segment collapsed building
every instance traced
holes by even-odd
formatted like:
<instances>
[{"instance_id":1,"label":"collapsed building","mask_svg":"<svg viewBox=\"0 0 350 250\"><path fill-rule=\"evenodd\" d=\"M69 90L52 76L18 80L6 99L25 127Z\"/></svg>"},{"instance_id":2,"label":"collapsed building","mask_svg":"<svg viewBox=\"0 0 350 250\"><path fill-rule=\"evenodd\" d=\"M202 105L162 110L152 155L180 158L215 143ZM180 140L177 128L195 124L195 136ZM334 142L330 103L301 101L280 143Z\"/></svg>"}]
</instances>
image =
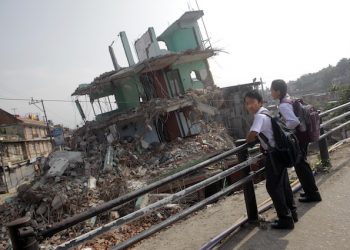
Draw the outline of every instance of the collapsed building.
<instances>
[{"instance_id":1,"label":"collapsed building","mask_svg":"<svg viewBox=\"0 0 350 250\"><path fill-rule=\"evenodd\" d=\"M185 94L194 90L204 93L212 91L215 87L207 59L216 53L211 47L205 47L197 20L203 16L203 11L191 11L184 14L164 31L161 35L157 37L153 28L150 28L134 43L139 62L135 63L125 31L119 33L122 42L129 67L121 68L118 64L112 48L110 47L111 55L115 70L103 74L95 78L92 83L80 85L71 96L77 96L88 95L96 120L88 125L92 128L108 128L116 136L123 138L139 134L148 145L154 142L170 141L180 137L186 137L200 133L200 126L198 122L198 118L193 110L194 106L201 111L214 115L216 110L204 103L199 103L191 96ZM84 121L85 115L77 98L76 103ZM160 49L159 41L164 41L167 49Z\"/></svg>"}]
</instances>

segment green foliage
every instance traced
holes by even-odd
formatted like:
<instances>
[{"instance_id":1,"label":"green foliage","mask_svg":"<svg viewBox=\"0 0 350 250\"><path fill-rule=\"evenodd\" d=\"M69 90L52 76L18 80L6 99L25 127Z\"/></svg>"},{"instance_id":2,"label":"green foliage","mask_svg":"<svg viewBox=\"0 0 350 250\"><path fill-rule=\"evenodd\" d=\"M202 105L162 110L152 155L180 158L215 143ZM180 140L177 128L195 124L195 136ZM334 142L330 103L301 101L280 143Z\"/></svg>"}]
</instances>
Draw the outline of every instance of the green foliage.
<instances>
[{"instance_id":1,"label":"green foliage","mask_svg":"<svg viewBox=\"0 0 350 250\"><path fill-rule=\"evenodd\" d=\"M339 89L338 91L339 93L340 104L342 104L346 103L350 101L350 85L346 85L348 86L344 86L340 88Z\"/></svg>"},{"instance_id":2,"label":"green foliage","mask_svg":"<svg viewBox=\"0 0 350 250\"><path fill-rule=\"evenodd\" d=\"M303 93L311 92L336 91L339 85L348 84L350 83L350 59L343 58L338 62L336 66L329 66L315 73L305 74L295 81L290 81L288 84L291 93L305 92Z\"/></svg>"}]
</instances>

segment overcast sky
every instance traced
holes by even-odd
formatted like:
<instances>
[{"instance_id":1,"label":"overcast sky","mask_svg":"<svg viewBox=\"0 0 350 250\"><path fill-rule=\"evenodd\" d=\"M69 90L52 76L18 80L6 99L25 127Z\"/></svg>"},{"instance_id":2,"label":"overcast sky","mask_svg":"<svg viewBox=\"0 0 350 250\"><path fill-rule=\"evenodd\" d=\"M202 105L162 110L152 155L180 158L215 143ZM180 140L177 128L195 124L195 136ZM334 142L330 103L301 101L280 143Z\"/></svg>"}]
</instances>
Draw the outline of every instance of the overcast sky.
<instances>
[{"instance_id":1,"label":"overcast sky","mask_svg":"<svg viewBox=\"0 0 350 250\"><path fill-rule=\"evenodd\" d=\"M0 98L23 98L72 100L70 95L80 83L89 83L98 75L113 68L108 51L108 45L114 40L118 40L115 45L117 59L122 66L127 66L117 35L120 31L126 31L131 44L146 31L148 27L154 27L157 36L190 8L196 9L195 0L176 0L171 1L161 0L113 0L0 0ZM349 5L347 0L295 0L291 1L271 0L240 1L224 0L219 1L205 0L197 0L204 13L204 19L213 47L227 51L209 60L215 83L219 86L227 86L250 82L255 77L260 77L269 84L274 78L282 78L286 80L294 80L303 74L317 71L329 65L335 65L342 57L350 58ZM49 120L72 127L82 122L73 103L45 102ZM0 107L11 113L15 107L17 113L23 115L30 112L41 113L38 109L26 101L8 101L0 100Z\"/></svg>"}]
</instances>

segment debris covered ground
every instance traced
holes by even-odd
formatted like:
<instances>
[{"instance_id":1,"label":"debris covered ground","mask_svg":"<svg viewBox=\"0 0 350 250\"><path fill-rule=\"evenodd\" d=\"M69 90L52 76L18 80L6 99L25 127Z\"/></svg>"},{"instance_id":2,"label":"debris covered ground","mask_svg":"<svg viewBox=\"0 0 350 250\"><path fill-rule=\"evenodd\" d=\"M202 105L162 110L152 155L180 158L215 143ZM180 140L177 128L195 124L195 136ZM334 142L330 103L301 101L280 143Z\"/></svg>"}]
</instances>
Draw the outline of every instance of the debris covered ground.
<instances>
[{"instance_id":1,"label":"debris covered ground","mask_svg":"<svg viewBox=\"0 0 350 250\"><path fill-rule=\"evenodd\" d=\"M37 177L31 184L25 184L19 187L17 197L7 199L0 207L1 222L0 241L0 249L8 247L9 239L5 224L19 217L27 215L33 219L34 227L42 229L73 215L79 213L97 205L139 188L176 169L211 153L229 149L233 147L232 138L226 134L226 129L216 123L202 123L202 134L184 138L179 138L167 143L159 143L151 145L147 145L137 138L127 138L122 140L108 141L108 134L102 143L86 130L86 140L77 137L79 152L72 151L54 152L46 160L42 167L42 176ZM59 244L126 214L135 210L134 202L131 202L115 211L110 211L92 218L58 234L42 242L45 246ZM182 204L178 206L168 206L144 218L124 226L117 230L114 242L124 240L179 211L186 205ZM97 240L102 241L103 237Z\"/></svg>"}]
</instances>

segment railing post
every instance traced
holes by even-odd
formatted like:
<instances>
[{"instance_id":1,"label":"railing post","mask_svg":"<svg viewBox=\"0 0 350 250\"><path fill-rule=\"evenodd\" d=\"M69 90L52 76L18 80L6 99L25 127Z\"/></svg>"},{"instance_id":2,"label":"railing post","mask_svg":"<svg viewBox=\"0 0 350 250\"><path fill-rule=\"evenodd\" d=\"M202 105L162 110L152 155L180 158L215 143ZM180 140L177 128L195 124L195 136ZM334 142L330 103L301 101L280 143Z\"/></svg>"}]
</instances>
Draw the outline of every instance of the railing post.
<instances>
[{"instance_id":1,"label":"railing post","mask_svg":"<svg viewBox=\"0 0 350 250\"><path fill-rule=\"evenodd\" d=\"M13 250L39 250L39 246L37 241L36 236L31 224L31 218L29 217L22 217L11 222L6 225L9 232Z\"/></svg>"},{"instance_id":2,"label":"railing post","mask_svg":"<svg viewBox=\"0 0 350 250\"><path fill-rule=\"evenodd\" d=\"M255 222L258 221L258 211L255 193L254 186L254 181L252 180L243 185L243 189L246 207L248 220L251 222ZM243 162L247 160L248 158L248 148L241 151L237 154L239 162ZM235 140L235 145L238 146L242 145L242 144L246 143L246 139ZM251 168L250 167L246 167L246 168L242 170L244 176L248 176L251 170Z\"/></svg>"},{"instance_id":3,"label":"railing post","mask_svg":"<svg viewBox=\"0 0 350 250\"><path fill-rule=\"evenodd\" d=\"M320 140L319 141L318 143L319 147L321 160L322 166L326 167L329 166L329 156L327 140L328 139L324 138ZM320 134L323 135L324 133L324 129L322 126L320 129ZM320 124L322 124L322 117L320 117Z\"/></svg>"}]
</instances>

